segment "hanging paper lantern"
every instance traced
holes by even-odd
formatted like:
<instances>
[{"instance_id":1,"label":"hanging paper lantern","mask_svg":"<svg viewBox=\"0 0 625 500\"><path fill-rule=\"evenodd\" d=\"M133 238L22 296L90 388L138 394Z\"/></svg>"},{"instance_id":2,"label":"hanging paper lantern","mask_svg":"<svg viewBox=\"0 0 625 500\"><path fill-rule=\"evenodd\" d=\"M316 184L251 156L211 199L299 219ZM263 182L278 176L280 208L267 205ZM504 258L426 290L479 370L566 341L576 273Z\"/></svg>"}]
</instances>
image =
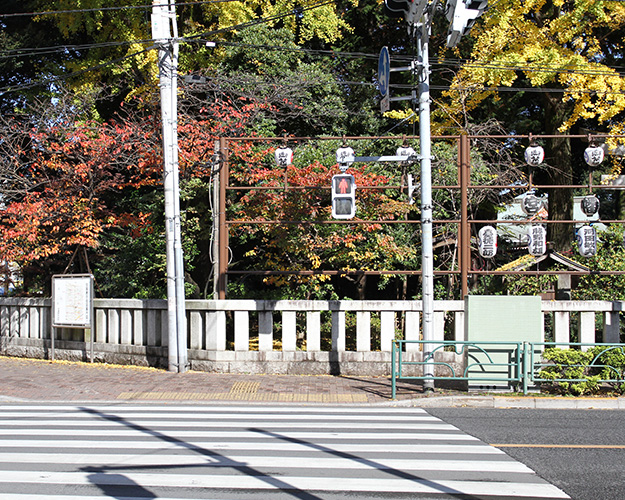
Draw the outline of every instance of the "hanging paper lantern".
<instances>
[{"instance_id":1,"label":"hanging paper lantern","mask_svg":"<svg viewBox=\"0 0 625 500\"><path fill-rule=\"evenodd\" d=\"M591 257L595 255L597 250L597 244L596 231L594 227L586 225L579 228L577 232L577 238L576 236L579 254L585 257Z\"/></svg>"},{"instance_id":2,"label":"hanging paper lantern","mask_svg":"<svg viewBox=\"0 0 625 500\"><path fill-rule=\"evenodd\" d=\"M592 167L596 167L601 164L604 158L604 153L605 155L604 149L600 146L591 145L585 149L584 154L584 159L588 165Z\"/></svg>"},{"instance_id":3,"label":"hanging paper lantern","mask_svg":"<svg viewBox=\"0 0 625 500\"><path fill-rule=\"evenodd\" d=\"M339 165L348 165L354 162L355 156L354 151L351 147L346 146L338 148L336 152L336 160Z\"/></svg>"},{"instance_id":4,"label":"hanging paper lantern","mask_svg":"<svg viewBox=\"0 0 625 500\"><path fill-rule=\"evenodd\" d=\"M544 150L541 146L537 145L531 145L526 149L525 154L525 160L528 165L533 166L538 166L543 162L545 154Z\"/></svg>"},{"instance_id":5,"label":"hanging paper lantern","mask_svg":"<svg viewBox=\"0 0 625 500\"><path fill-rule=\"evenodd\" d=\"M527 194L521 201L521 207L524 213L530 216L532 216L539 212L543 205L543 200L540 198L532 194Z\"/></svg>"},{"instance_id":6,"label":"hanging paper lantern","mask_svg":"<svg viewBox=\"0 0 625 500\"><path fill-rule=\"evenodd\" d=\"M543 256L546 252L546 231L544 227L539 225L531 226L528 232L528 251L531 255L536 256Z\"/></svg>"},{"instance_id":7,"label":"hanging paper lantern","mask_svg":"<svg viewBox=\"0 0 625 500\"><path fill-rule=\"evenodd\" d=\"M491 226L484 226L479 230L478 235L478 250L480 255L485 258L491 258L495 256L497 251L497 233L495 228Z\"/></svg>"},{"instance_id":8,"label":"hanging paper lantern","mask_svg":"<svg viewBox=\"0 0 625 500\"><path fill-rule=\"evenodd\" d=\"M412 147L406 146L402 146L396 149L396 156L406 157L408 159L411 157L416 156L416 152L415 151Z\"/></svg>"},{"instance_id":9,"label":"hanging paper lantern","mask_svg":"<svg viewBox=\"0 0 625 500\"><path fill-rule=\"evenodd\" d=\"M293 152L290 148L286 147L281 147L275 150L275 156L276 164L281 167L285 167L292 164L293 156Z\"/></svg>"},{"instance_id":10,"label":"hanging paper lantern","mask_svg":"<svg viewBox=\"0 0 625 500\"><path fill-rule=\"evenodd\" d=\"M588 195L581 200L581 208L584 214L590 217L595 215L599 211L600 203L598 198L594 195Z\"/></svg>"}]
</instances>

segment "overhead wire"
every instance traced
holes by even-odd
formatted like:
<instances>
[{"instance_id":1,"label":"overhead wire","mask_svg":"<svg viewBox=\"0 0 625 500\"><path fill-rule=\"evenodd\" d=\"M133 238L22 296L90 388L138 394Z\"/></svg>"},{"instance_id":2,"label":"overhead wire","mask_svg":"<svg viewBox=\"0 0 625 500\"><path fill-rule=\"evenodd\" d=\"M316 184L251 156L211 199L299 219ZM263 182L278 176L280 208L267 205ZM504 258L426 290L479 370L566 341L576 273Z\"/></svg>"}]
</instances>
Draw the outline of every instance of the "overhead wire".
<instances>
[{"instance_id":1,"label":"overhead wire","mask_svg":"<svg viewBox=\"0 0 625 500\"><path fill-rule=\"evenodd\" d=\"M232 31L270 22L294 15L298 15L299 13L335 3L335 0L324 0L297 10L291 10L285 13L279 14L265 18L261 18L220 29L206 32L188 37L187 40ZM87 72L99 69L135 56L153 49L157 47L155 45L150 47L108 62L65 75L60 75L54 78L17 86L9 86L0 88L0 92L5 93L9 91L15 91L33 88L37 86L44 85L67 78L71 78ZM212 3L210 2L189 2L192 3Z\"/></svg>"},{"instance_id":2,"label":"overhead wire","mask_svg":"<svg viewBox=\"0 0 625 500\"><path fill-rule=\"evenodd\" d=\"M115 64L122 62L127 59L135 57L143 53L153 50L156 46L152 46L118 58L87 68L73 72L68 74L58 75L34 82L17 86L6 86L0 88L0 95L10 92L14 92L20 90L25 90L43 85L48 85L63 80L71 78Z\"/></svg>"},{"instance_id":3,"label":"overhead wire","mask_svg":"<svg viewBox=\"0 0 625 500\"><path fill-rule=\"evenodd\" d=\"M101 12L125 10L153 8L153 4L123 6L73 9L53 11L27 12L0 14L0 18L25 17L33 17L53 15L97 12ZM181 2L177 2L175 6L183 6L203 4L225 3L236 2L242 2L242 0L196 0L198 1ZM156 6L169 6L169 3L164 3L162 4L156 4Z\"/></svg>"},{"instance_id":4,"label":"overhead wire","mask_svg":"<svg viewBox=\"0 0 625 500\"><path fill-rule=\"evenodd\" d=\"M431 63L433 67L460 67L531 72L568 73L577 75L600 76L616 76L613 72L575 68L565 68L540 65L512 65L457 59L446 59L437 61L435 58ZM153 39L142 39L129 41L105 42L94 44L72 45L25 49L14 49L7 51L0 51L0 59L43 55L53 51L82 50L149 43L154 43ZM256 19L243 23L178 39L180 43L212 42L205 37L274 21L306 11L334 3L334 0L324 0L302 8L297 11L292 10L269 17ZM377 59L379 55L360 52L344 52L340 51L273 46L264 44L246 44L234 42L219 41L214 43L225 46L299 52L314 55L343 58L366 59ZM10 90L28 89L65 78L70 78L117 63L155 48L155 44L146 49L82 70L65 75L58 75L52 79L11 87ZM567 89L557 89L506 87L462 87L432 86L433 89L465 91L469 90L540 91L567 92ZM238 0L211 0L179 3L175 5L187 5L229 2ZM68 12L89 12L102 9L77 9L70 11L56 11L53 13ZM368 82L339 82L352 85L375 85ZM392 58L398 61L409 60L409 56L397 55ZM612 68L621 78L625 75L617 72L625 68L618 66ZM622 94L622 92L602 91L601 94ZM127 6L127 8L144 8L152 5ZM118 10L126 7L111 7L103 9ZM0 88L0 91L7 91L10 87ZM588 93L598 93L588 89Z\"/></svg>"}]
</instances>

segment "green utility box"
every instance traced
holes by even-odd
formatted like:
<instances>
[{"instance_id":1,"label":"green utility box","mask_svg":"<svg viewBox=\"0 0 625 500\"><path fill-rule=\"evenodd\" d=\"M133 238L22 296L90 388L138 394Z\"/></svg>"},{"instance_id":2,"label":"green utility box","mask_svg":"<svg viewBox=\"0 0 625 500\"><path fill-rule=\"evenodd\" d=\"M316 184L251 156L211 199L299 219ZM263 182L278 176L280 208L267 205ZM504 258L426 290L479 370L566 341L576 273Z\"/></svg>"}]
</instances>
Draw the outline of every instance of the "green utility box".
<instances>
[{"instance_id":1,"label":"green utility box","mask_svg":"<svg viewBox=\"0 0 625 500\"><path fill-rule=\"evenodd\" d=\"M466 356L468 384L469 389L508 389L516 386L521 374L521 351L524 342L542 342L543 326L540 296L466 296L465 301L465 340L476 343L468 346Z\"/></svg>"}]
</instances>

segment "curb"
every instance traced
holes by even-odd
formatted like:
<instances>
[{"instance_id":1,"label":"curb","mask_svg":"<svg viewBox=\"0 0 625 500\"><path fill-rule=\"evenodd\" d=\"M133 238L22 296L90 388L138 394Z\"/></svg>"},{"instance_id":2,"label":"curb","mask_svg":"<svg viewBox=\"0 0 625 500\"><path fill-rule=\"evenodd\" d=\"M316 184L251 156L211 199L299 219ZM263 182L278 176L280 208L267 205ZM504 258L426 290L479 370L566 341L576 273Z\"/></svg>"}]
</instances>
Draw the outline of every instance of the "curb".
<instances>
[{"instance_id":1,"label":"curb","mask_svg":"<svg viewBox=\"0 0 625 500\"><path fill-rule=\"evenodd\" d=\"M625 397L613 398L547 398L525 397L485 396L432 396L428 397L378 403L373 404L377 406L416 407L427 408L451 408L455 407L478 408L507 409L578 409L594 410L603 409L620 410L625 409Z\"/></svg>"}]
</instances>

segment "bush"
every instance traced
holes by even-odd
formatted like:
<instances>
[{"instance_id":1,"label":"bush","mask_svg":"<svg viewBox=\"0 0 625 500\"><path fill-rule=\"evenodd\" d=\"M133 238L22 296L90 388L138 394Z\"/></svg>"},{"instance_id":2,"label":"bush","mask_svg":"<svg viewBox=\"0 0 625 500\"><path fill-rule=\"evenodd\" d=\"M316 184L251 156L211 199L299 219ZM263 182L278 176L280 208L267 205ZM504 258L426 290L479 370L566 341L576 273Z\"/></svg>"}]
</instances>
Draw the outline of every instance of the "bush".
<instances>
[{"instance_id":1,"label":"bush","mask_svg":"<svg viewBox=\"0 0 625 500\"><path fill-rule=\"evenodd\" d=\"M543 352L542 359L549 364L542 367L538 375L538 379L542 379L541 388L551 392L575 395L596 394L601 388L601 382L607 382L617 394L625 394L625 346L596 346L586 351L575 349L548 348Z\"/></svg>"},{"instance_id":2,"label":"bush","mask_svg":"<svg viewBox=\"0 0 625 500\"><path fill-rule=\"evenodd\" d=\"M579 395L590 394L598 392L601 378L599 375L591 375L589 366L595 356L591 351L584 351L573 349L547 348L541 357L550 364L541 368L538 377L548 381L541 383L541 388L557 393Z\"/></svg>"}]
</instances>

